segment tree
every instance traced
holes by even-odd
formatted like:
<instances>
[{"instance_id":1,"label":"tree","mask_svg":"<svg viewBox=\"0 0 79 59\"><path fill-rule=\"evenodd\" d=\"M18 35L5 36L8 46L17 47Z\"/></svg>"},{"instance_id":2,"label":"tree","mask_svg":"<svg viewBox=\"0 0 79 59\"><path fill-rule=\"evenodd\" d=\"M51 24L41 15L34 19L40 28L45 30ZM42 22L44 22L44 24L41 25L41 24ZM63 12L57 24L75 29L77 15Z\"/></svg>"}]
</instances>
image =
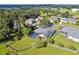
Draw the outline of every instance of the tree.
<instances>
[{"instance_id":1,"label":"tree","mask_svg":"<svg viewBox=\"0 0 79 59\"><path fill-rule=\"evenodd\" d=\"M62 13L62 17L66 17L66 18L70 17L70 15L68 11L64 12L66 13Z\"/></svg>"},{"instance_id":2,"label":"tree","mask_svg":"<svg viewBox=\"0 0 79 59\"><path fill-rule=\"evenodd\" d=\"M38 39L36 41L35 39L34 47L36 48L40 48L47 47L48 43L48 41L46 40L40 39L42 40Z\"/></svg>"},{"instance_id":3,"label":"tree","mask_svg":"<svg viewBox=\"0 0 79 59\"><path fill-rule=\"evenodd\" d=\"M5 38L5 34L6 36L9 31L10 30L8 26L8 20L9 19L5 18L0 17L0 39L4 39Z\"/></svg>"},{"instance_id":4,"label":"tree","mask_svg":"<svg viewBox=\"0 0 79 59\"><path fill-rule=\"evenodd\" d=\"M30 33L31 29L27 27L25 28L23 28L22 31L24 36L28 35Z\"/></svg>"},{"instance_id":5,"label":"tree","mask_svg":"<svg viewBox=\"0 0 79 59\"><path fill-rule=\"evenodd\" d=\"M53 39L49 38L48 37L48 42L52 44L56 43L55 42Z\"/></svg>"},{"instance_id":6,"label":"tree","mask_svg":"<svg viewBox=\"0 0 79 59\"><path fill-rule=\"evenodd\" d=\"M79 25L79 19L76 23L76 25Z\"/></svg>"},{"instance_id":7,"label":"tree","mask_svg":"<svg viewBox=\"0 0 79 59\"><path fill-rule=\"evenodd\" d=\"M43 19L41 20L39 25L43 27L44 27L48 26L49 22L49 20L45 18L46 19Z\"/></svg>"}]
</instances>

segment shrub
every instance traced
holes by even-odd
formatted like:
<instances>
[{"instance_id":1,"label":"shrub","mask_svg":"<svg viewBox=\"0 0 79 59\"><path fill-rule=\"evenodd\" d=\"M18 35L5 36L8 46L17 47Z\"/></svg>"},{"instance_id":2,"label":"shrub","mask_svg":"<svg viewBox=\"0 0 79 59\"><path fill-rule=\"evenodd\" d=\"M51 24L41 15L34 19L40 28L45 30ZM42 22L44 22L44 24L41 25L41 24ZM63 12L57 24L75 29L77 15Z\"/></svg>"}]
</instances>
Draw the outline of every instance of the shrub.
<instances>
[{"instance_id":1,"label":"shrub","mask_svg":"<svg viewBox=\"0 0 79 59\"><path fill-rule=\"evenodd\" d=\"M50 38L48 39L49 43L54 44L56 42L52 39Z\"/></svg>"},{"instance_id":2,"label":"shrub","mask_svg":"<svg viewBox=\"0 0 79 59\"><path fill-rule=\"evenodd\" d=\"M35 41L35 42L33 46L35 48L40 48L47 47L48 43L48 41L44 40L46 41L42 40L39 40Z\"/></svg>"},{"instance_id":3,"label":"shrub","mask_svg":"<svg viewBox=\"0 0 79 59\"><path fill-rule=\"evenodd\" d=\"M15 40L13 41L18 41L19 37L17 35L13 38Z\"/></svg>"},{"instance_id":4,"label":"shrub","mask_svg":"<svg viewBox=\"0 0 79 59\"><path fill-rule=\"evenodd\" d=\"M53 44L56 42L53 40L50 42Z\"/></svg>"},{"instance_id":5,"label":"shrub","mask_svg":"<svg viewBox=\"0 0 79 59\"><path fill-rule=\"evenodd\" d=\"M43 47L47 47L48 43L46 41L43 43Z\"/></svg>"},{"instance_id":6,"label":"shrub","mask_svg":"<svg viewBox=\"0 0 79 59\"><path fill-rule=\"evenodd\" d=\"M73 46L69 46L70 49L75 50L77 49Z\"/></svg>"},{"instance_id":7,"label":"shrub","mask_svg":"<svg viewBox=\"0 0 79 59\"><path fill-rule=\"evenodd\" d=\"M10 55L10 52L7 52L6 55Z\"/></svg>"},{"instance_id":8,"label":"shrub","mask_svg":"<svg viewBox=\"0 0 79 59\"><path fill-rule=\"evenodd\" d=\"M65 46L61 43L59 43L57 44L61 47L63 47Z\"/></svg>"}]
</instances>

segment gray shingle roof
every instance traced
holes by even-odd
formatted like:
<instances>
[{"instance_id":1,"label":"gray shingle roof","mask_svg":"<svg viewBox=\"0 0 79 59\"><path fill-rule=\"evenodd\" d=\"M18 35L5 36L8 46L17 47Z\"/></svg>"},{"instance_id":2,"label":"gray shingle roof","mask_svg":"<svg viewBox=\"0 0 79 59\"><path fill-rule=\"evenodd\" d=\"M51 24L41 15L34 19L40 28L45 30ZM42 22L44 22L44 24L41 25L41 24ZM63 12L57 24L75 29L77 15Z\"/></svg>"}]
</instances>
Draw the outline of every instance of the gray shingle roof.
<instances>
[{"instance_id":1,"label":"gray shingle roof","mask_svg":"<svg viewBox=\"0 0 79 59\"><path fill-rule=\"evenodd\" d=\"M63 20L67 22L76 22L76 19L72 18L64 18Z\"/></svg>"},{"instance_id":2,"label":"gray shingle roof","mask_svg":"<svg viewBox=\"0 0 79 59\"><path fill-rule=\"evenodd\" d=\"M77 39L79 39L79 29L77 29L69 27L66 27L64 28L60 31L67 33L67 35L71 36Z\"/></svg>"},{"instance_id":3,"label":"gray shingle roof","mask_svg":"<svg viewBox=\"0 0 79 59\"><path fill-rule=\"evenodd\" d=\"M35 30L34 31L32 35L30 35L34 38L37 38L39 34L42 34L46 36L46 37L50 37L54 34L55 30L52 29L48 27L49 28L39 28Z\"/></svg>"}]
</instances>

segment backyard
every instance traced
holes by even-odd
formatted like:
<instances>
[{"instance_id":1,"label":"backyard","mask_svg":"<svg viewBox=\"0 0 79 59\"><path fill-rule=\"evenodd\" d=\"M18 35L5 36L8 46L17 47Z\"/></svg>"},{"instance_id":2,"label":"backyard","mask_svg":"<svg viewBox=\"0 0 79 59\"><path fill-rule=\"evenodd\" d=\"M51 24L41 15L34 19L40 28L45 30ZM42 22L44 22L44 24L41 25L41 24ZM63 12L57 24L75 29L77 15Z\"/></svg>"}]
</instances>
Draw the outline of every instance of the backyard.
<instances>
[{"instance_id":1,"label":"backyard","mask_svg":"<svg viewBox=\"0 0 79 59\"><path fill-rule=\"evenodd\" d=\"M56 45L62 44L63 45L65 46L63 47L69 48L70 46L74 46L78 51L79 49L79 43L77 42L75 42L69 39L62 34L60 33L58 33L54 39L52 40L54 40Z\"/></svg>"},{"instance_id":2,"label":"backyard","mask_svg":"<svg viewBox=\"0 0 79 59\"><path fill-rule=\"evenodd\" d=\"M26 50L19 52L17 53L19 54L23 55L21 54L26 55L28 54L29 55L53 55L51 54L58 55L72 55L76 53L74 53L60 49L53 47L48 45L46 48L38 48Z\"/></svg>"},{"instance_id":3,"label":"backyard","mask_svg":"<svg viewBox=\"0 0 79 59\"><path fill-rule=\"evenodd\" d=\"M57 48L53 46L48 45L47 47L43 48L32 48L32 43L35 41L33 40L32 39L28 37L25 37L18 42L15 42L17 43L10 45L12 46L18 50L16 53L19 54L39 54L37 55L42 54L63 54L61 55L66 54L79 54L77 53L72 52L65 50L61 49L62 47L61 48ZM55 44L59 46L60 43L64 45L64 47L69 49L70 46L74 46L78 51L79 47L79 43L73 41L68 39L62 35L62 34L58 32L58 33L53 40L55 41ZM28 48L30 49L27 49ZM61 51L62 51L62 52L61 53Z\"/></svg>"},{"instance_id":4,"label":"backyard","mask_svg":"<svg viewBox=\"0 0 79 59\"><path fill-rule=\"evenodd\" d=\"M7 54L9 49L11 55L12 54L18 54L23 55L21 54L26 55L24 54L28 55L26 54L35 55L40 55L38 54L43 55L41 54L48 55L46 54L53 55L51 54L60 55L68 55L79 54L77 53L71 52L66 50L60 49L62 48L57 48L54 46L52 46L48 45L47 47L39 48L32 48L32 43L35 41L30 38L28 37L23 37L21 40L10 45L9 43L12 41L8 42L5 43L9 44L9 45L6 49L4 45L0 45L0 51L1 49L0 54ZM58 33L54 39L55 41L56 46L57 45L60 43L64 44L64 47L69 48L69 46L73 45L74 46L78 49L79 49L79 43L77 43L64 37L63 35L59 33L59 35ZM15 48L17 51L14 51ZM13 48L12 49L12 47L13 47ZM8 50L7 51L7 49L8 49Z\"/></svg>"},{"instance_id":5,"label":"backyard","mask_svg":"<svg viewBox=\"0 0 79 59\"><path fill-rule=\"evenodd\" d=\"M7 54L8 50L2 45L0 43L0 55L4 55Z\"/></svg>"},{"instance_id":6,"label":"backyard","mask_svg":"<svg viewBox=\"0 0 79 59\"><path fill-rule=\"evenodd\" d=\"M63 23L64 26L71 27L79 29L79 26L75 24L65 23Z\"/></svg>"}]
</instances>

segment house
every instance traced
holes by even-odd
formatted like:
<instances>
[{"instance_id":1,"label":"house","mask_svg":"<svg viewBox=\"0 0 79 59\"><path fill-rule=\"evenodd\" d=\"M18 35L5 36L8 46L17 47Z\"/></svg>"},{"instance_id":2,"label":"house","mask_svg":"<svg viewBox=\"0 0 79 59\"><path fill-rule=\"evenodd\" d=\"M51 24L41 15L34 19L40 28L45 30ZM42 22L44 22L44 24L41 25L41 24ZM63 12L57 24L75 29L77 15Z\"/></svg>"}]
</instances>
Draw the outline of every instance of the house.
<instances>
[{"instance_id":1,"label":"house","mask_svg":"<svg viewBox=\"0 0 79 59\"><path fill-rule=\"evenodd\" d=\"M61 17L61 14L57 14L59 15L53 16L49 19L52 24L54 21L60 21Z\"/></svg>"},{"instance_id":2,"label":"house","mask_svg":"<svg viewBox=\"0 0 79 59\"><path fill-rule=\"evenodd\" d=\"M46 39L47 37L51 37L53 34L54 36L55 30L52 30L54 29L47 27L49 28L41 28L35 29L31 35L32 38L37 38L41 37Z\"/></svg>"},{"instance_id":3,"label":"house","mask_svg":"<svg viewBox=\"0 0 79 59\"><path fill-rule=\"evenodd\" d=\"M34 20L36 21L36 25L39 25L41 20L43 20L43 17L39 16Z\"/></svg>"},{"instance_id":4,"label":"house","mask_svg":"<svg viewBox=\"0 0 79 59\"><path fill-rule=\"evenodd\" d=\"M36 21L41 21L43 18L44 17L38 16L36 19Z\"/></svg>"},{"instance_id":5,"label":"house","mask_svg":"<svg viewBox=\"0 0 79 59\"><path fill-rule=\"evenodd\" d=\"M67 38L77 42L79 42L79 29L77 29L70 27L65 27L61 29L61 33L63 33Z\"/></svg>"},{"instance_id":6,"label":"house","mask_svg":"<svg viewBox=\"0 0 79 59\"><path fill-rule=\"evenodd\" d=\"M59 19L55 16L53 18L52 16L49 20L52 24L53 22L58 20Z\"/></svg>"},{"instance_id":7,"label":"house","mask_svg":"<svg viewBox=\"0 0 79 59\"><path fill-rule=\"evenodd\" d=\"M36 26L38 25L43 18L44 17L39 16L35 19L30 18L25 21L25 25L29 27Z\"/></svg>"},{"instance_id":8,"label":"house","mask_svg":"<svg viewBox=\"0 0 79 59\"><path fill-rule=\"evenodd\" d=\"M74 18L65 18L61 19L61 22L68 23L76 24L76 21L78 21Z\"/></svg>"},{"instance_id":9,"label":"house","mask_svg":"<svg viewBox=\"0 0 79 59\"><path fill-rule=\"evenodd\" d=\"M29 27L35 26L35 19L30 18L25 21L25 25Z\"/></svg>"}]
</instances>

